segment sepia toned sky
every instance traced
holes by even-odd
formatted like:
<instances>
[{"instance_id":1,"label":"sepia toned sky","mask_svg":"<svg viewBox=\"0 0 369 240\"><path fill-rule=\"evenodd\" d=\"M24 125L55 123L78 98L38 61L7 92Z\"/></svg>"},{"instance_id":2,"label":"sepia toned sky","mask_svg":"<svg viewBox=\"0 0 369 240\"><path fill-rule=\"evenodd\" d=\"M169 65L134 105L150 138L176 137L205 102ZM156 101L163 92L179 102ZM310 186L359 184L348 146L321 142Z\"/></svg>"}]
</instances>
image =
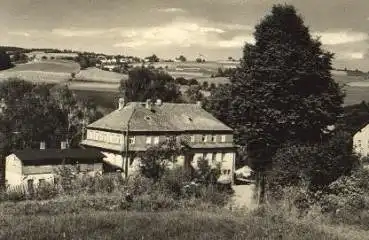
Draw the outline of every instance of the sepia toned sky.
<instances>
[{"instance_id":1,"label":"sepia toned sky","mask_svg":"<svg viewBox=\"0 0 369 240\"><path fill-rule=\"evenodd\" d=\"M369 71L369 0L286 0L282 1L274 0L0 0L0 28L1 32L0 45L8 45L26 47L44 47L81 50L119 54L137 55L143 57L155 52L159 57L172 58L182 54L192 59L202 54L208 59L219 60L230 56L239 58L242 53L241 49L245 42L253 42L253 32L255 24L270 11L273 4L278 3L292 3L304 18L313 35L320 36L325 48L335 53L335 66L340 67L358 68Z\"/></svg>"}]
</instances>

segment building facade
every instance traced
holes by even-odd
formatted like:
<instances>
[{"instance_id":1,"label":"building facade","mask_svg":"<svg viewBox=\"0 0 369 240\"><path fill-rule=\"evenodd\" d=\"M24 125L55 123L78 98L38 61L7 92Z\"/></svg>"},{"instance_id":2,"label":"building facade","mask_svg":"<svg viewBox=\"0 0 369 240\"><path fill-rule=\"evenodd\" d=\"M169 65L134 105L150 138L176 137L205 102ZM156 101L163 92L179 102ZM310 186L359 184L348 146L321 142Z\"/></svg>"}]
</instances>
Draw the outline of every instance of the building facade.
<instances>
[{"instance_id":1,"label":"building facade","mask_svg":"<svg viewBox=\"0 0 369 240\"><path fill-rule=\"evenodd\" d=\"M89 175L102 174L103 166L103 155L99 151L92 149L27 149L23 150L18 150L6 157L5 176L5 183L8 188L22 186L28 189L38 186L44 182L51 183L55 183L58 181L58 177L57 173L61 170L62 167L72 167L78 169L78 173L84 173Z\"/></svg>"},{"instance_id":2,"label":"building facade","mask_svg":"<svg viewBox=\"0 0 369 240\"><path fill-rule=\"evenodd\" d=\"M367 157L369 154L369 124L367 125L356 133L353 138L353 150L354 152L362 157Z\"/></svg>"},{"instance_id":3,"label":"building facade","mask_svg":"<svg viewBox=\"0 0 369 240\"><path fill-rule=\"evenodd\" d=\"M175 137L178 141L185 142L189 150L184 156L179 156L177 160L177 164L184 165L191 165L196 168L197 162L200 158L204 158L208 160L210 164L214 166L220 163L222 175L229 176L232 180L235 169L235 155L236 151L233 141L233 130L218 120L202 108L201 103L193 104L162 103L160 99L153 103L149 100L145 102L132 102L125 104L123 99L119 99L119 108L106 116L87 126L87 131L86 138L81 143L84 147L99 149L105 156L104 161L110 165L117 169L124 170L126 165L128 166L128 175L135 173L139 170L139 158L133 156L138 154L131 154L143 151L168 139L168 137Z\"/></svg>"}]
</instances>

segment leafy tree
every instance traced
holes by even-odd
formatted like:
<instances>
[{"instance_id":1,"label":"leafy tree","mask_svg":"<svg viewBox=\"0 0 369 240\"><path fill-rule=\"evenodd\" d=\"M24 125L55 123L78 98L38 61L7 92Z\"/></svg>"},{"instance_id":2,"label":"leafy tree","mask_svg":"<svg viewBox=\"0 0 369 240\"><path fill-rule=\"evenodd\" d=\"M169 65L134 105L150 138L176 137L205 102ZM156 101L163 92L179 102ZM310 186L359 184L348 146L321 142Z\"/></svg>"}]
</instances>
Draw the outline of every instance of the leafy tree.
<instances>
[{"instance_id":1,"label":"leafy tree","mask_svg":"<svg viewBox=\"0 0 369 240\"><path fill-rule=\"evenodd\" d=\"M159 62L159 58L154 54L153 55L145 58L146 60L147 58L149 62Z\"/></svg>"},{"instance_id":2,"label":"leafy tree","mask_svg":"<svg viewBox=\"0 0 369 240\"><path fill-rule=\"evenodd\" d=\"M181 94L178 87L174 82L173 78L169 75L163 71L153 70L143 67L133 68L129 73L129 77L128 80L122 80L120 86L120 91L127 101L140 101L142 102L148 99L156 100L154 99L160 99L167 102L176 102L180 100Z\"/></svg>"},{"instance_id":3,"label":"leafy tree","mask_svg":"<svg viewBox=\"0 0 369 240\"><path fill-rule=\"evenodd\" d=\"M361 129L368 124L369 120L369 107L367 102L363 101L359 104L352 105L344 107L344 114L339 120L336 127L351 134L351 136L352 136Z\"/></svg>"},{"instance_id":4,"label":"leafy tree","mask_svg":"<svg viewBox=\"0 0 369 240\"><path fill-rule=\"evenodd\" d=\"M140 159L140 170L143 175L151 179L155 182L161 179L161 178L170 165L174 165L177 160L177 157L182 153L183 149L181 144L177 142L175 138L171 138L164 142L162 142L156 146L149 147L146 151L139 154L138 156Z\"/></svg>"},{"instance_id":5,"label":"leafy tree","mask_svg":"<svg viewBox=\"0 0 369 240\"><path fill-rule=\"evenodd\" d=\"M98 111L95 103L88 99L77 99L71 90L66 86L61 86L53 91L53 98L55 102L63 112L64 116L67 116L66 135L64 140L67 140L71 147L77 147L81 139L82 139L83 129L87 124L97 120L102 117L102 113Z\"/></svg>"},{"instance_id":6,"label":"leafy tree","mask_svg":"<svg viewBox=\"0 0 369 240\"><path fill-rule=\"evenodd\" d=\"M269 184L274 193L279 192L281 187L290 186L297 186L306 185L311 191L323 190L331 183L339 178L340 176L347 175L359 164L359 158L352 153L352 139L351 135L345 132L339 131L332 136L332 138L322 144L287 144L278 150L273 159L273 169L267 177L270 179Z\"/></svg>"},{"instance_id":7,"label":"leafy tree","mask_svg":"<svg viewBox=\"0 0 369 240\"><path fill-rule=\"evenodd\" d=\"M209 164L209 160L205 158L201 158L197 160L197 168L195 172L195 177L197 180L199 182L206 185L212 184L213 185L217 183L217 181L221 174L221 163L219 163L214 167L213 167Z\"/></svg>"},{"instance_id":8,"label":"leafy tree","mask_svg":"<svg viewBox=\"0 0 369 240\"><path fill-rule=\"evenodd\" d=\"M211 91L215 89L216 89L216 84L215 83L211 83L209 87L210 92Z\"/></svg>"},{"instance_id":9,"label":"leafy tree","mask_svg":"<svg viewBox=\"0 0 369 240\"><path fill-rule=\"evenodd\" d=\"M50 146L55 146L64 136L67 119L60 108L54 102L49 92L48 86L44 85L36 85L20 80L11 80L2 82L0 86L0 98L4 98L6 107L0 119L1 123L1 131L7 136L6 149L7 153L17 148L21 148L38 147L39 141L45 141Z\"/></svg>"},{"instance_id":10,"label":"leafy tree","mask_svg":"<svg viewBox=\"0 0 369 240\"><path fill-rule=\"evenodd\" d=\"M188 85L188 80L183 77L179 77L175 79L175 83L182 85Z\"/></svg>"},{"instance_id":11,"label":"leafy tree","mask_svg":"<svg viewBox=\"0 0 369 240\"><path fill-rule=\"evenodd\" d=\"M178 60L182 62L186 62L188 60L182 55L181 54L178 58Z\"/></svg>"},{"instance_id":12,"label":"leafy tree","mask_svg":"<svg viewBox=\"0 0 369 240\"><path fill-rule=\"evenodd\" d=\"M9 56L9 55L2 51L0 51L0 70L4 70L12 67L13 66L11 62L11 60Z\"/></svg>"},{"instance_id":13,"label":"leafy tree","mask_svg":"<svg viewBox=\"0 0 369 240\"><path fill-rule=\"evenodd\" d=\"M254 45L246 44L244 48L240 66L231 78L230 91L222 91L230 96L217 93L226 104L232 99L229 105L228 117L221 119L235 129L236 139L237 144L248 146L248 155L253 159L254 167L261 175L260 179L264 179L264 170L270 168L271 159L277 149L286 141L290 141L310 143L319 142L325 128L336 123L338 117L342 112L343 94L338 84L333 81L331 74L331 63L333 54L322 50L320 41L311 37L307 28L293 6L289 5L274 5L271 14L267 15L255 28L254 36L256 41ZM214 108L215 115L222 115ZM263 190L263 181L259 181Z\"/></svg>"},{"instance_id":14,"label":"leafy tree","mask_svg":"<svg viewBox=\"0 0 369 240\"><path fill-rule=\"evenodd\" d=\"M199 85L199 82L195 79L193 78L188 81L188 85Z\"/></svg>"},{"instance_id":15,"label":"leafy tree","mask_svg":"<svg viewBox=\"0 0 369 240\"><path fill-rule=\"evenodd\" d=\"M27 56L23 53L19 51L17 51L14 53L13 60L15 62L26 62L27 60Z\"/></svg>"},{"instance_id":16,"label":"leafy tree","mask_svg":"<svg viewBox=\"0 0 369 240\"><path fill-rule=\"evenodd\" d=\"M89 67L90 67L90 65L89 58L83 55L79 54L78 58L77 56L77 61L80 65L81 69L85 69Z\"/></svg>"},{"instance_id":17,"label":"leafy tree","mask_svg":"<svg viewBox=\"0 0 369 240\"><path fill-rule=\"evenodd\" d=\"M202 86L203 90L207 90L209 86L209 83L206 81L205 80L202 84Z\"/></svg>"},{"instance_id":18,"label":"leafy tree","mask_svg":"<svg viewBox=\"0 0 369 240\"><path fill-rule=\"evenodd\" d=\"M201 87L199 86L190 86L186 92L185 93L188 100L188 102L192 103L196 103L198 101L203 101L205 97L201 91Z\"/></svg>"}]
</instances>

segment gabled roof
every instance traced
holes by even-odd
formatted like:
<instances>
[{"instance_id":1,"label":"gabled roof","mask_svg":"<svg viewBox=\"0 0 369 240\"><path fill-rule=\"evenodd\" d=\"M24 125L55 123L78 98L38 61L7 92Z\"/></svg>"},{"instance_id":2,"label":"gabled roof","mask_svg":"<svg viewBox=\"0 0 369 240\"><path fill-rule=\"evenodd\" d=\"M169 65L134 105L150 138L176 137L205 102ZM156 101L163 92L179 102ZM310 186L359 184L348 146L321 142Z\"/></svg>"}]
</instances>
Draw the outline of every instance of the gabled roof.
<instances>
[{"instance_id":1,"label":"gabled roof","mask_svg":"<svg viewBox=\"0 0 369 240\"><path fill-rule=\"evenodd\" d=\"M43 150L37 149L26 149L22 150L18 150L13 153L15 155L22 161L24 165L52 165L66 163L64 164L76 163L77 160L79 164L80 163L92 163L101 162L105 156L99 151L94 149L47 149Z\"/></svg>"},{"instance_id":2,"label":"gabled roof","mask_svg":"<svg viewBox=\"0 0 369 240\"><path fill-rule=\"evenodd\" d=\"M232 129L225 125L202 108L196 104L163 103L160 105L153 104L151 110L145 107L145 103L137 102L132 102L127 104L124 108L115 111L94 122L87 127L91 128L114 131L126 131L129 122L129 131L140 131L142 132L159 131L167 132L174 131L178 132L183 131L232 131Z\"/></svg>"}]
</instances>

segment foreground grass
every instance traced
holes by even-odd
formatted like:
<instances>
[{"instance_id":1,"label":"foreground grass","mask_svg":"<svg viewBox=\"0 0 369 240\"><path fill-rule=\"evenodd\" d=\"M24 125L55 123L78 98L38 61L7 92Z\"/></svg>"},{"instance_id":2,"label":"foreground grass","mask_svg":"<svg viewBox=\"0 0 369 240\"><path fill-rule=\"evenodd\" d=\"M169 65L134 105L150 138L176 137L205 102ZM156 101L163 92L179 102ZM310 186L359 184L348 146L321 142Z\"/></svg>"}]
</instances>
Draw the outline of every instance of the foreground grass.
<instances>
[{"instance_id":1,"label":"foreground grass","mask_svg":"<svg viewBox=\"0 0 369 240\"><path fill-rule=\"evenodd\" d=\"M318 230L308 224L304 224L292 223L275 216L259 216L255 213L251 213L246 215L222 210L212 212L196 211L143 212L128 212L124 211L112 212L86 212L78 214L39 215L24 216L8 216L4 215L0 216L0 238L3 239L179 239L291 239L344 239L336 236L332 233L328 233L323 230Z\"/></svg>"}]
</instances>

